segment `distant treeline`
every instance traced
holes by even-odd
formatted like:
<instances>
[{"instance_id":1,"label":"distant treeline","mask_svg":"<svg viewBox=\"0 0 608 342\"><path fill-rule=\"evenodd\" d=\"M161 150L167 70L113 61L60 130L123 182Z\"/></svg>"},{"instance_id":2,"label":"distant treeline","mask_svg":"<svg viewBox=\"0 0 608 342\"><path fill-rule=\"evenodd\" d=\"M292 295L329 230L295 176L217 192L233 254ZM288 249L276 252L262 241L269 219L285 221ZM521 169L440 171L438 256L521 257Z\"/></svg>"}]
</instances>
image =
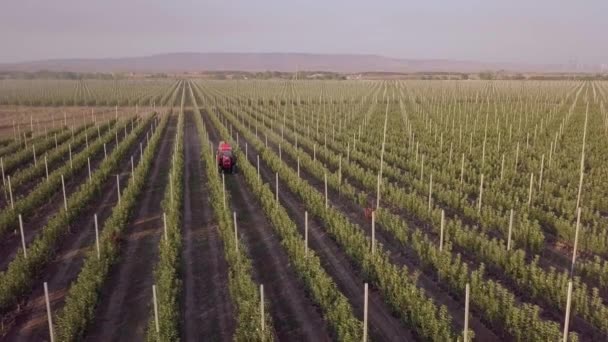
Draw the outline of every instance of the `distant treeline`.
<instances>
[{"instance_id":1,"label":"distant treeline","mask_svg":"<svg viewBox=\"0 0 608 342\"><path fill-rule=\"evenodd\" d=\"M239 79L286 79L309 80L336 80L359 79L407 79L430 80L466 80L470 79L493 80L608 80L608 74L540 73L514 73L506 71L487 71L476 73L444 72L416 72L410 73L388 72L366 72L354 74L345 74L332 72L320 71L283 72L273 71L255 72L235 71L208 71L178 74L156 73L137 74L133 73L96 73L74 72L59 72L42 70L35 72L9 71L0 71L0 79L48 79L79 80L88 79L111 80L135 78L141 79L146 78L195 77L220 80Z\"/></svg>"},{"instance_id":2,"label":"distant treeline","mask_svg":"<svg viewBox=\"0 0 608 342\"><path fill-rule=\"evenodd\" d=\"M68 71L61 72L41 70L43 71L30 72L16 71L0 71L0 79L53 79L74 80L91 79L108 80L125 79L134 77L134 74L128 73L96 73L74 72L66 72ZM153 73L151 74L139 75L139 78L143 77L148 78L165 78L170 77L165 73Z\"/></svg>"}]
</instances>

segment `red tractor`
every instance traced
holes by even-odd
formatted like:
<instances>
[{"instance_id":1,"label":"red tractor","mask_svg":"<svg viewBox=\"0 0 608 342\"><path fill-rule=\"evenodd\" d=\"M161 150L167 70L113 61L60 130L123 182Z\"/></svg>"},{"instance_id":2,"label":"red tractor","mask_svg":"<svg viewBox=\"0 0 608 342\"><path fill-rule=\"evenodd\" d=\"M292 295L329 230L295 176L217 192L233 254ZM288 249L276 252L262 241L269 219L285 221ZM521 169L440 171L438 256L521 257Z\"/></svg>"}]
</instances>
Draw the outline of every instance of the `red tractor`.
<instances>
[{"instance_id":1,"label":"red tractor","mask_svg":"<svg viewBox=\"0 0 608 342\"><path fill-rule=\"evenodd\" d=\"M233 152L231 146L227 142L221 141L218 146L216 157L217 162L219 171L223 171L225 173L232 173L236 172L236 157Z\"/></svg>"}]
</instances>

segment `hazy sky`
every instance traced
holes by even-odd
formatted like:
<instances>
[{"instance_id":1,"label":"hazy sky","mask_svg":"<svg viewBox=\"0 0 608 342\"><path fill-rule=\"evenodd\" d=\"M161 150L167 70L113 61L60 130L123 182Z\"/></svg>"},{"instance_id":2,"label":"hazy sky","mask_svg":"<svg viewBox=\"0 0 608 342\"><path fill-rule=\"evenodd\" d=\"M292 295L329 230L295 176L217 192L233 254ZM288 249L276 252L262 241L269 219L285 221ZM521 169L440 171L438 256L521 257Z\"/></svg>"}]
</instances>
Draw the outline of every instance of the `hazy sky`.
<instances>
[{"instance_id":1,"label":"hazy sky","mask_svg":"<svg viewBox=\"0 0 608 342\"><path fill-rule=\"evenodd\" d=\"M608 0L526 0L496 1L486 0L420 1L390 0L365 1L351 0L241 0L174 0L0 0L0 62L76 57L115 57L136 56L168 52L299 52L322 53L367 53L406 58L433 58L504 62L565 63L575 60L581 63L608 63Z\"/></svg>"}]
</instances>

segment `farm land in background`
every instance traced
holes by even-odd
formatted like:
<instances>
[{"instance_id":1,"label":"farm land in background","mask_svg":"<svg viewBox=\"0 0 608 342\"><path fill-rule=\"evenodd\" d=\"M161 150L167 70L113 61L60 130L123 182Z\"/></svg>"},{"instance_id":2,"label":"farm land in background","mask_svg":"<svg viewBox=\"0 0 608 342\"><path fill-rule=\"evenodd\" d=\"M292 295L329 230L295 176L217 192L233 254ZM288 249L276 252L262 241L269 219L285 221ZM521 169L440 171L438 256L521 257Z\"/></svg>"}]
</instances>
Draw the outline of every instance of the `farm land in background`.
<instances>
[{"instance_id":1,"label":"farm land in background","mask_svg":"<svg viewBox=\"0 0 608 342\"><path fill-rule=\"evenodd\" d=\"M336 75L299 74L299 79L241 73L205 75L170 75L116 79L0 79L0 163L2 175L0 206L0 337L7 340L79 340L216 340L301 341L401 340L560 341L566 331L570 342L608 340L608 82L598 79L520 80L464 79L461 74L446 75L454 80L379 79L316 80ZM236 164L235 173L219 172L215 153L221 140L231 145Z\"/></svg>"}]
</instances>

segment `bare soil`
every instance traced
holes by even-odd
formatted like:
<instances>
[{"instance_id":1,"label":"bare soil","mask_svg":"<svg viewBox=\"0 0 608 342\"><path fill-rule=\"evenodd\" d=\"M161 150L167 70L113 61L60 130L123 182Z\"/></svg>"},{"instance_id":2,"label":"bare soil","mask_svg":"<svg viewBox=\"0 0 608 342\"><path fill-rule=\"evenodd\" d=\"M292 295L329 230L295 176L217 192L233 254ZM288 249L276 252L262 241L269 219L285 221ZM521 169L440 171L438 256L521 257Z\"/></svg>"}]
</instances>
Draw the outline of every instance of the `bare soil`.
<instances>
[{"instance_id":1,"label":"bare soil","mask_svg":"<svg viewBox=\"0 0 608 342\"><path fill-rule=\"evenodd\" d=\"M168 179L169 162L176 130L177 118L174 116L169 119L168 125L160 143L160 148L147 179L145 189L141 195L140 200L131 217L131 224L126 228L121 237L121 256L110 272L109 276L101 292L101 299L96 308L95 320L86 335L85 340L90 341L140 341L144 339L152 304L152 286L154 282L153 271L158 259L158 245L163 231L162 209L161 204Z\"/></svg>"},{"instance_id":2,"label":"bare soil","mask_svg":"<svg viewBox=\"0 0 608 342\"><path fill-rule=\"evenodd\" d=\"M340 291L348 298L357 318L363 320L364 290L365 277L360 272L358 267L352 264L349 258L344 253L338 244L327 234L323 223L314 216L309 216L309 247L314 250L320 258L324 268L336 283ZM369 332L371 340L384 341L411 341L415 340L414 334L408 329L392 311L384 301L379 292L372 285L369 292ZM304 216L305 206L296 195L291 192L283 182L279 179L280 194L279 198L282 206L287 210L290 216L298 225L302 234L304 229ZM275 184L275 175L266 163L260 158L260 174L263 180L270 184ZM249 145L249 160L253 165L257 165L256 152L252 145ZM244 151L246 139L240 137L240 146ZM212 126L210 120L206 126Z\"/></svg>"},{"instance_id":3,"label":"bare soil","mask_svg":"<svg viewBox=\"0 0 608 342\"><path fill-rule=\"evenodd\" d=\"M42 282L47 281L51 300L51 307L54 313L64 305L65 296L71 284L77 277L83 264L88 250L94 248L95 238L93 214L97 214L98 218L99 229L102 229L105 221L110 215L117 202L116 183L115 177L110 177L103 186L99 196L86 209L75 222L74 229L63 239L56 252L55 259L39 272L39 283L25 299L18 310L6 316L11 319L5 322L5 327L8 331L4 338L9 341L43 341L48 339L47 315ZM134 144L129 153L121 163L119 174L121 184L126 185L131 175L131 155L135 164L139 162L139 141ZM140 140L145 143L145 133Z\"/></svg>"},{"instance_id":4,"label":"bare soil","mask_svg":"<svg viewBox=\"0 0 608 342\"><path fill-rule=\"evenodd\" d=\"M237 216L237 224L239 232L239 238L247 247L247 251L252 261L255 281L264 285L265 297L270 303L270 309L277 339L281 341L331 341L330 334L320 311L308 296L304 286L298 278L297 274L289 266L289 259L282 247L279 239L265 215L256 197L248 189L248 185L239 173L226 175L226 187L231 195L231 205ZM210 139L216 144L221 140L217 131L210 121L206 121Z\"/></svg>"},{"instance_id":5,"label":"bare soil","mask_svg":"<svg viewBox=\"0 0 608 342\"><path fill-rule=\"evenodd\" d=\"M201 158L201 145L193 118L194 113L188 111L185 116L184 145L185 149L183 235L182 269L183 289L181 301L181 337L187 341L200 341L206 339L213 341L231 341L235 328L235 315L228 288L228 266L224 257L223 244L213 217L213 212L208 194L208 184L204 177L205 173L203 162Z\"/></svg>"},{"instance_id":6,"label":"bare soil","mask_svg":"<svg viewBox=\"0 0 608 342\"><path fill-rule=\"evenodd\" d=\"M48 222L64 205L63 193L61 186L47 201L34 211L33 215L27 216L23 216L23 220L25 241L27 246L34 240L38 233ZM0 270L5 270L13 259L21 246L21 238L19 230L18 222L13 232L8 234L4 239L0 241ZM65 179L66 195L68 197L75 192L82 183L88 181L88 167L86 164L81 169L77 170L71 178ZM91 172L95 171L99 165L103 162L104 156L103 150L95 154L91 159ZM112 151L116 147L115 140L111 140L107 147L108 156ZM119 143L125 137L119 134ZM31 191L38 184L32 184Z\"/></svg>"}]
</instances>

